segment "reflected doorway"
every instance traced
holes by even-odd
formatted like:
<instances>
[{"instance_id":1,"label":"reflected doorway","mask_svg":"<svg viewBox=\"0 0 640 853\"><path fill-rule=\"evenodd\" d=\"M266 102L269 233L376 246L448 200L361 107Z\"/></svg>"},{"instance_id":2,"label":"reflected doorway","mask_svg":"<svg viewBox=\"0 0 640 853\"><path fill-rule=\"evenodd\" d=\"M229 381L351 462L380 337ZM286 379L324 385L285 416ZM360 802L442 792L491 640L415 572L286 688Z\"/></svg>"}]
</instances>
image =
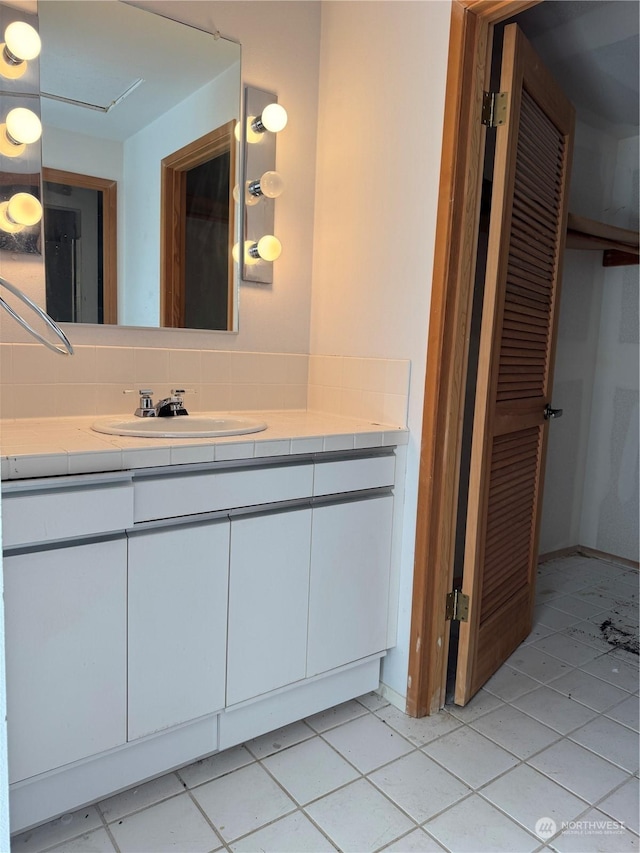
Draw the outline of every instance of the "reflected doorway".
<instances>
[{"instance_id":1,"label":"reflected doorway","mask_svg":"<svg viewBox=\"0 0 640 853\"><path fill-rule=\"evenodd\" d=\"M75 322L99 324L117 324L116 231L116 182L44 167L43 174L46 298L48 313L58 322Z\"/></svg>"}]
</instances>

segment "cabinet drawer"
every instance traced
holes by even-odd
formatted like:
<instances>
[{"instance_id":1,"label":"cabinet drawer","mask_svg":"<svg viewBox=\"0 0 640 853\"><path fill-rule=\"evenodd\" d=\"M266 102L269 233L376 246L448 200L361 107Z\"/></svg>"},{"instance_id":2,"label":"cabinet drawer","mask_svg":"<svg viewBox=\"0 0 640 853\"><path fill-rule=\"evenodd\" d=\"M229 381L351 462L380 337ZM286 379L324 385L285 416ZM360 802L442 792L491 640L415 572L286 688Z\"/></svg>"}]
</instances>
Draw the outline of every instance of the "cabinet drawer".
<instances>
[{"instance_id":1,"label":"cabinet drawer","mask_svg":"<svg viewBox=\"0 0 640 853\"><path fill-rule=\"evenodd\" d=\"M311 496L313 483L313 464L308 464L271 467L220 469L209 472L159 477L142 477L135 481L134 520L138 522L196 514L302 498Z\"/></svg>"},{"instance_id":2,"label":"cabinet drawer","mask_svg":"<svg viewBox=\"0 0 640 853\"><path fill-rule=\"evenodd\" d=\"M395 475L395 455L376 456L324 462L317 462L315 467L314 488L314 496L326 495L382 487L389 487L394 485Z\"/></svg>"},{"instance_id":3,"label":"cabinet drawer","mask_svg":"<svg viewBox=\"0 0 640 853\"><path fill-rule=\"evenodd\" d=\"M48 542L124 530L132 524L133 514L133 486L130 480L82 485L77 482L63 482L63 478L56 479L28 489L4 489L2 499L2 518L3 544L5 548Z\"/></svg>"}]
</instances>

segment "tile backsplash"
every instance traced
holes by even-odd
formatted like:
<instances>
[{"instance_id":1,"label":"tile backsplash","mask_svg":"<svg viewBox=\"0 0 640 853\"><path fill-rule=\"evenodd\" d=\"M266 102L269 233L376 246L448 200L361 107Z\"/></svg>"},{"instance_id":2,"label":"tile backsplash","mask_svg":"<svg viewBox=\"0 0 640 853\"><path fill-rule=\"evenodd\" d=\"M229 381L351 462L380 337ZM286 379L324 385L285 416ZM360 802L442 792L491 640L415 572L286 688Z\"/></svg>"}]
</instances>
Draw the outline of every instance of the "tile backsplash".
<instances>
[{"instance_id":1,"label":"tile backsplash","mask_svg":"<svg viewBox=\"0 0 640 853\"><path fill-rule=\"evenodd\" d=\"M168 395L171 388L184 388L187 408L194 411L223 411L311 409L401 426L406 424L409 371L409 361L297 354L133 347L77 346L73 358L57 356L38 344L0 344L0 417L5 419L117 414L133 412L137 405L137 391L141 388L151 388L156 398Z\"/></svg>"}]
</instances>

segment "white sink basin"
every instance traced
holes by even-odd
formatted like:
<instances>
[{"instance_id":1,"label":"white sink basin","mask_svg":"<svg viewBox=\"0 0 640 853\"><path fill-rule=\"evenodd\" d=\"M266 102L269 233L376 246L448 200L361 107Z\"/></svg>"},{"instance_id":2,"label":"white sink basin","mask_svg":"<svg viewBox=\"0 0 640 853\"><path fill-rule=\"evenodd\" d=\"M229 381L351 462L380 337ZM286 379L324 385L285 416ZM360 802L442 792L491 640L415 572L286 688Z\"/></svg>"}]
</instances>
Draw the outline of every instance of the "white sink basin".
<instances>
[{"instance_id":1,"label":"white sink basin","mask_svg":"<svg viewBox=\"0 0 640 853\"><path fill-rule=\"evenodd\" d=\"M170 417L142 417L110 418L97 421L91 427L94 431L114 435L155 438L204 438L248 434L261 431L267 428L266 423L240 417L216 417L187 415Z\"/></svg>"}]
</instances>

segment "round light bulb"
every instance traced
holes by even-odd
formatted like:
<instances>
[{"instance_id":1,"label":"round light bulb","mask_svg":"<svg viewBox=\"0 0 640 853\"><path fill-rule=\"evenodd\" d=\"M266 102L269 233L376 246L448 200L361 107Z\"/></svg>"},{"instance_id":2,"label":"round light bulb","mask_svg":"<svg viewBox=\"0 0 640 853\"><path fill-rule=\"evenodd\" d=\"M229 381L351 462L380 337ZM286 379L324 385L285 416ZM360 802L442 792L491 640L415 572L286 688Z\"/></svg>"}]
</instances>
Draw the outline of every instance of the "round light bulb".
<instances>
[{"instance_id":1,"label":"round light bulb","mask_svg":"<svg viewBox=\"0 0 640 853\"><path fill-rule=\"evenodd\" d=\"M15 58L19 60L31 60L36 58L40 54L41 46L41 40L37 31L30 25L21 21L15 21L8 26L5 31L5 39L6 47Z\"/></svg>"},{"instance_id":2,"label":"round light bulb","mask_svg":"<svg viewBox=\"0 0 640 853\"><path fill-rule=\"evenodd\" d=\"M287 123L288 118L286 110L280 104L272 103L265 107L260 117L260 120L265 129L271 132L276 133L284 129Z\"/></svg>"},{"instance_id":3,"label":"round light bulb","mask_svg":"<svg viewBox=\"0 0 640 853\"><path fill-rule=\"evenodd\" d=\"M282 250L282 246L279 240L274 235L264 235L257 243L257 251L259 255L263 260L272 262L279 258Z\"/></svg>"},{"instance_id":4,"label":"round light bulb","mask_svg":"<svg viewBox=\"0 0 640 853\"><path fill-rule=\"evenodd\" d=\"M260 189L263 195L269 198L276 198L280 196L284 189L284 181L280 174L275 171L267 171L261 176L260 183Z\"/></svg>"},{"instance_id":5,"label":"round light bulb","mask_svg":"<svg viewBox=\"0 0 640 853\"><path fill-rule=\"evenodd\" d=\"M1 230L7 233L17 233L24 230L24 225L19 224L10 220L8 216L8 211L9 201L0 203L0 230Z\"/></svg>"},{"instance_id":6,"label":"round light bulb","mask_svg":"<svg viewBox=\"0 0 640 853\"><path fill-rule=\"evenodd\" d=\"M36 225L42 219L42 206L39 200L30 193L21 192L12 196L8 202L7 213L9 219L13 222L26 227Z\"/></svg>"},{"instance_id":7,"label":"round light bulb","mask_svg":"<svg viewBox=\"0 0 640 853\"><path fill-rule=\"evenodd\" d=\"M28 109L19 107L12 110L7 114L6 123L6 128L12 140L14 140L19 143L30 144L37 141L41 137L42 131L42 126L40 120L36 114Z\"/></svg>"}]
</instances>

